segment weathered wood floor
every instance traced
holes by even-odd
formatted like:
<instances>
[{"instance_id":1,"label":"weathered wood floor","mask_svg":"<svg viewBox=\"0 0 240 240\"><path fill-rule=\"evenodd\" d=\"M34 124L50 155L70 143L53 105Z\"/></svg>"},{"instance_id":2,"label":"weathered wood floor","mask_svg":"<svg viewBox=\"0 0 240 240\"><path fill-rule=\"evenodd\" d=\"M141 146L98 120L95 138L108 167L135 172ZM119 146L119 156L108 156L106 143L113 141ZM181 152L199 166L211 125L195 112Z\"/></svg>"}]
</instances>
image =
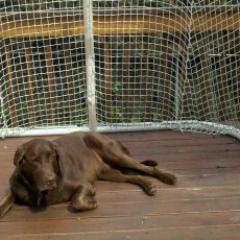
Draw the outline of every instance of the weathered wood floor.
<instances>
[{"instance_id":1,"label":"weathered wood floor","mask_svg":"<svg viewBox=\"0 0 240 240\"><path fill-rule=\"evenodd\" d=\"M227 240L240 239L240 144L235 140L229 137L215 137L199 134L181 133L169 131L155 131L154 132L126 133L110 134L114 138L120 140L127 146L135 157L140 160L147 159L154 159L159 162L159 166L173 172L178 175L178 183L176 187L167 186L157 182L159 189L156 197L147 197L138 187L128 184L98 182L96 186L99 207L95 210L76 214L68 212L66 204L51 206L45 211L33 213L25 206L15 206L10 213L0 220L0 239L25 239L40 240L51 239L64 240L69 239L100 240L104 239L113 240L157 240L164 239L171 240L188 239L201 240L210 239ZM8 178L12 170L12 157L18 145L28 140L27 138L12 138L0 142L0 194L3 194L8 182Z\"/></svg>"}]
</instances>

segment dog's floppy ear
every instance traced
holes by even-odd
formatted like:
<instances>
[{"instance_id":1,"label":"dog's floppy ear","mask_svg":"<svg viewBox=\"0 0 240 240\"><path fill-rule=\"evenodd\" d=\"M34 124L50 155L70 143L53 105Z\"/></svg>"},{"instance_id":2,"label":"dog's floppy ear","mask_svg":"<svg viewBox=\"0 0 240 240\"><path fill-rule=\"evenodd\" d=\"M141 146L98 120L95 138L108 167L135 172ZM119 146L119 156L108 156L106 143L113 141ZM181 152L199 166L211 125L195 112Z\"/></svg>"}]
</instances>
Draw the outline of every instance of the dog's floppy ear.
<instances>
[{"instance_id":1,"label":"dog's floppy ear","mask_svg":"<svg viewBox=\"0 0 240 240\"><path fill-rule=\"evenodd\" d=\"M57 160L59 160L60 154L60 150L58 145L54 142L51 144L53 144L53 148L55 152Z\"/></svg>"},{"instance_id":2,"label":"dog's floppy ear","mask_svg":"<svg viewBox=\"0 0 240 240\"><path fill-rule=\"evenodd\" d=\"M24 148L25 147L21 146L16 150L14 157L14 160L13 161L15 166L18 166L22 164L24 160L24 155L25 153Z\"/></svg>"},{"instance_id":3,"label":"dog's floppy ear","mask_svg":"<svg viewBox=\"0 0 240 240\"><path fill-rule=\"evenodd\" d=\"M58 145L55 143L53 143L53 147L55 152L56 157L56 161L54 163L54 167L56 171L56 172L60 171L60 161L59 161L61 157L62 154L60 149Z\"/></svg>"}]
</instances>

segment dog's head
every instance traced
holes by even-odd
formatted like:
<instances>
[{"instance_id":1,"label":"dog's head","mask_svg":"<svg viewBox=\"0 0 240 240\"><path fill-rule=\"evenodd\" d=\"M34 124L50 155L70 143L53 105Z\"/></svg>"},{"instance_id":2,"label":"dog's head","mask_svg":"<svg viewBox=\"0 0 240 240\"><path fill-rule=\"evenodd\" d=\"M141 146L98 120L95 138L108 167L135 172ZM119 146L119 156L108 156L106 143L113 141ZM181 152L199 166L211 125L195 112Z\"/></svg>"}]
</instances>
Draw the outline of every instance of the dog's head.
<instances>
[{"instance_id":1,"label":"dog's head","mask_svg":"<svg viewBox=\"0 0 240 240\"><path fill-rule=\"evenodd\" d=\"M33 192L42 192L52 190L57 187L57 178L59 169L58 160L58 153L56 145L49 141L40 139L34 139L20 146L17 150L14 157L14 163L18 169L24 181Z\"/></svg>"}]
</instances>

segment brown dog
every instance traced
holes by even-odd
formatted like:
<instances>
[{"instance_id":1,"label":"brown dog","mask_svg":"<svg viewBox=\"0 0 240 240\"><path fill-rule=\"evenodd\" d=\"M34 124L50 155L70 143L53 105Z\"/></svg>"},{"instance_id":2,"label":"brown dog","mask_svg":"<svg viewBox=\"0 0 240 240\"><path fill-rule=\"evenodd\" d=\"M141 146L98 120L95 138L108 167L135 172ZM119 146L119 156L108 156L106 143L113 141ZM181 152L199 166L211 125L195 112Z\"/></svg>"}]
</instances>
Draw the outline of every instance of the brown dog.
<instances>
[{"instance_id":1,"label":"brown dog","mask_svg":"<svg viewBox=\"0 0 240 240\"><path fill-rule=\"evenodd\" d=\"M140 175L131 175L122 173L122 169L129 169L152 176L167 184L175 185L176 181L176 177L169 173L164 172L156 168L153 161L146 161L145 164L140 163L131 157L127 149L121 143L99 134L95 133L75 133L58 138L52 142L46 140L36 139L30 141L19 147L15 154L14 161L16 168L10 180L11 189L16 198L29 205L37 207L43 207L52 204L71 200L71 207L75 210L87 210L97 208L97 203L95 197L95 190L93 184L97 179L118 182L126 182L139 185L148 195L155 195L156 189L152 182L145 177Z\"/></svg>"}]
</instances>

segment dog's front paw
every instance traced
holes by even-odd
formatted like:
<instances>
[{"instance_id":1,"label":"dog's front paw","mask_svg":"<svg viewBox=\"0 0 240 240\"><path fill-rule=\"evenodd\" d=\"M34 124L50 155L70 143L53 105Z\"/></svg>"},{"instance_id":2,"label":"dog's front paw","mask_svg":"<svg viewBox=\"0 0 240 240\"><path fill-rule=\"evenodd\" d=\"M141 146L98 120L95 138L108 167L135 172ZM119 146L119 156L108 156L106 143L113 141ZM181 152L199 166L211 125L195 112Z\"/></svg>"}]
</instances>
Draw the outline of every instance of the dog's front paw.
<instances>
[{"instance_id":1,"label":"dog's front paw","mask_svg":"<svg viewBox=\"0 0 240 240\"><path fill-rule=\"evenodd\" d=\"M93 198L88 197L84 198L80 197L81 198L75 199L75 200L71 202L71 207L76 211L82 211L91 210L97 208L97 201Z\"/></svg>"},{"instance_id":2,"label":"dog's front paw","mask_svg":"<svg viewBox=\"0 0 240 240\"><path fill-rule=\"evenodd\" d=\"M91 210L97 208L96 193L96 192L94 187L89 187L85 189L85 191L79 193L74 196L71 201L71 207L76 211L80 211Z\"/></svg>"}]
</instances>

